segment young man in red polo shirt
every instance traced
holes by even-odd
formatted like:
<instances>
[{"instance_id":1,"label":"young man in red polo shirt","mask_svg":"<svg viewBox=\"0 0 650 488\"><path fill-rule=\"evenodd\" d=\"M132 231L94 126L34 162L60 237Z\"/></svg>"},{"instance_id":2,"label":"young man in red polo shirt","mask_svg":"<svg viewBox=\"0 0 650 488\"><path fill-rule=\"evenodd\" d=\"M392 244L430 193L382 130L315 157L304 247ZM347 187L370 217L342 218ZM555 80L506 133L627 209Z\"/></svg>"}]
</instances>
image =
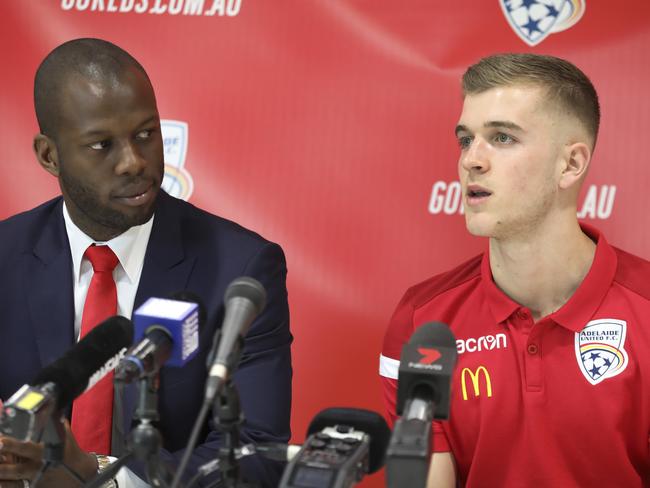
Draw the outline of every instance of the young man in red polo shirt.
<instances>
[{"instance_id":1,"label":"young man in red polo shirt","mask_svg":"<svg viewBox=\"0 0 650 488\"><path fill-rule=\"evenodd\" d=\"M469 68L463 77L464 105L456 130L460 149L459 172L469 233L490 238L487 252L409 289L399 304L385 336L380 369L389 413L395 418L397 371L401 349L417 326L435 319L449 324L457 340L458 362L452 381L450 421L434 424L434 453L429 478L429 487L541 487L635 487L650 486L650 263L610 246L595 228L579 224L576 215L579 190L589 167L599 126L599 106L596 92L588 78L572 64L557 58L528 54L488 56Z\"/></svg>"}]
</instances>

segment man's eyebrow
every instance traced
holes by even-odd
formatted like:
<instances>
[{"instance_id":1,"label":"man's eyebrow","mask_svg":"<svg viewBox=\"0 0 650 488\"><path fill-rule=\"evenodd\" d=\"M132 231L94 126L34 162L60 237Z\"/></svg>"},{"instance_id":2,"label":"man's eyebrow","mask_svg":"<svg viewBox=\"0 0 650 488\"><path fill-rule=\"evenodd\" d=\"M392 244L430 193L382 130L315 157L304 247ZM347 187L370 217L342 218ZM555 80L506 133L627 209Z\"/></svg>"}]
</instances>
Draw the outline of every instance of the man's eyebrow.
<instances>
[{"instance_id":1,"label":"man's eyebrow","mask_svg":"<svg viewBox=\"0 0 650 488\"><path fill-rule=\"evenodd\" d=\"M159 120L159 116L158 114L154 114L144 120L139 124L139 127L146 125L147 125L153 122L157 122Z\"/></svg>"},{"instance_id":2,"label":"man's eyebrow","mask_svg":"<svg viewBox=\"0 0 650 488\"><path fill-rule=\"evenodd\" d=\"M521 132L525 132L523 128L513 122L507 121L489 121L484 124L484 128L504 128L512 130L520 131Z\"/></svg>"},{"instance_id":3,"label":"man's eyebrow","mask_svg":"<svg viewBox=\"0 0 650 488\"><path fill-rule=\"evenodd\" d=\"M513 130L521 132L525 132L523 128L513 122L507 121L500 121L489 121L483 124L483 128L501 128ZM456 137L461 133L472 133L465 125L460 124L456 126L455 131Z\"/></svg>"},{"instance_id":4,"label":"man's eyebrow","mask_svg":"<svg viewBox=\"0 0 650 488\"><path fill-rule=\"evenodd\" d=\"M109 134L109 132L104 130L98 129L91 129L89 130L84 132L80 134L80 138L84 138L101 137Z\"/></svg>"},{"instance_id":5,"label":"man's eyebrow","mask_svg":"<svg viewBox=\"0 0 650 488\"><path fill-rule=\"evenodd\" d=\"M99 137L111 135L111 131L99 128L91 128L83 133L79 137L86 138ZM158 121L159 117L158 115L151 115L145 119L140 122L136 127L141 128L152 123Z\"/></svg>"}]
</instances>

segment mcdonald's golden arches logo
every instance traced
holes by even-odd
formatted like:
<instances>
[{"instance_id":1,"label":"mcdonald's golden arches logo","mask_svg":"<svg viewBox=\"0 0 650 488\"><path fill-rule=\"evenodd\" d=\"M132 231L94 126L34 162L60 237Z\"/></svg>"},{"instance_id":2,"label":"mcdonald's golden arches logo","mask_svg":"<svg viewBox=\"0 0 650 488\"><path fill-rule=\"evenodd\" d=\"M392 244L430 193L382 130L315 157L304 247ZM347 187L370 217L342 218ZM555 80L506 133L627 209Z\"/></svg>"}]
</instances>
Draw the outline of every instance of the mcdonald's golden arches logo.
<instances>
[{"instance_id":1,"label":"mcdonald's golden arches logo","mask_svg":"<svg viewBox=\"0 0 650 488\"><path fill-rule=\"evenodd\" d=\"M463 400L468 400L467 390L466 375L471 379L471 383L473 388L474 396L478 398L481 394L481 388L480 377L483 376L485 380L486 394L487 397L492 397L492 391L491 378L489 372L484 366L480 365L475 371L467 367L463 368L461 375L461 383Z\"/></svg>"}]
</instances>

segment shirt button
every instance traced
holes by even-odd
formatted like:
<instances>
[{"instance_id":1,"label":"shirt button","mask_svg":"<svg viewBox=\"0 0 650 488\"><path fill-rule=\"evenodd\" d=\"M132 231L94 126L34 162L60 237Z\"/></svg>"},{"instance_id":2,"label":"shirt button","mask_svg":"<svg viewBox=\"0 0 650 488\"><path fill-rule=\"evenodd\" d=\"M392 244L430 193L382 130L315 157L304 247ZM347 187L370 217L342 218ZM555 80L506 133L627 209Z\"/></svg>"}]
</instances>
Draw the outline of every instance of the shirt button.
<instances>
[{"instance_id":1,"label":"shirt button","mask_svg":"<svg viewBox=\"0 0 650 488\"><path fill-rule=\"evenodd\" d=\"M518 318L521 320L526 320L530 317L529 316L527 311L523 309L519 309L516 313L517 318Z\"/></svg>"},{"instance_id":2,"label":"shirt button","mask_svg":"<svg viewBox=\"0 0 650 488\"><path fill-rule=\"evenodd\" d=\"M532 355L533 355L537 354L538 350L538 346L535 344L529 344L527 348L528 353Z\"/></svg>"}]
</instances>

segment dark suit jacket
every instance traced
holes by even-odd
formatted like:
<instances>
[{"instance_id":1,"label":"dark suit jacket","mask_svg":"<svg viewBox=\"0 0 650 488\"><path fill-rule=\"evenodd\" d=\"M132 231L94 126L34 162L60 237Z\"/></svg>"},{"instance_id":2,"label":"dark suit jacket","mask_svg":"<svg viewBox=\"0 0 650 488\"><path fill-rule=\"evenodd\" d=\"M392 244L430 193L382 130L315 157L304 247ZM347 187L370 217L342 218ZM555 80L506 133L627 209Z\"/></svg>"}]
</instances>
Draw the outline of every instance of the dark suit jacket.
<instances>
[{"instance_id":1,"label":"dark suit jacket","mask_svg":"<svg viewBox=\"0 0 650 488\"><path fill-rule=\"evenodd\" d=\"M291 371L289 317L286 287L286 265L281 248L234 223L212 215L161 191L133 310L151 296L164 297L176 291L189 290L201 297L208 311L208 319L200 334L200 353L182 368L163 367L160 374L159 411L166 460L178 462L202 402L206 377L206 359L213 337L223 318L223 295L228 284L240 275L252 276L263 284L268 294L267 306L247 334L241 362L235 378L246 420L242 433L242 442L287 442L290 436ZM5 400L22 385L29 382L44 367L65 353L74 343L74 312L71 255L62 214L62 198L59 197L29 211L0 222L0 397ZM276 486L281 466L252 456L242 461L244 475L268 486ZM189 470L215 458L220 436L205 424L200 443L192 457ZM132 390L124 401L125 432L129 432L136 399Z\"/></svg>"}]
</instances>

